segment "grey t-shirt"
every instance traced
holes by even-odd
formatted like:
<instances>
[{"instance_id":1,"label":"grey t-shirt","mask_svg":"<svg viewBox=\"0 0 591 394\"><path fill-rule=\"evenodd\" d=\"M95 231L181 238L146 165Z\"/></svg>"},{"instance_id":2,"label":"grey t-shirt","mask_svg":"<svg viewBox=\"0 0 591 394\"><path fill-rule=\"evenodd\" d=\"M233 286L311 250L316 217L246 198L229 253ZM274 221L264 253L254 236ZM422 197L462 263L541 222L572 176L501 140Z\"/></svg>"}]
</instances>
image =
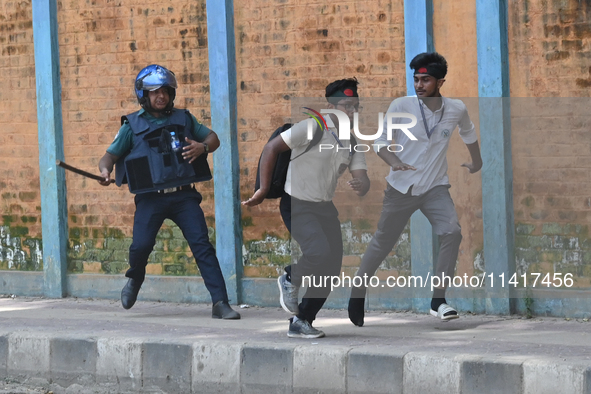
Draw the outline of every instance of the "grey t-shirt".
<instances>
[{"instance_id":1,"label":"grey t-shirt","mask_svg":"<svg viewBox=\"0 0 591 394\"><path fill-rule=\"evenodd\" d=\"M364 152L357 152L353 153L350 140L341 140L342 148L337 140L338 131L328 116L326 120L329 130L325 130L319 143L300 157L296 157L305 151L309 144L307 120L299 122L284 132L280 134L285 143L292 149L292 160L288 168L285 190L288 194L300 200L317 202L326 201L331 201L334 195L338 180L348 167L349 171L358 170L367 170Z\"/></svg>"}]
</instances>

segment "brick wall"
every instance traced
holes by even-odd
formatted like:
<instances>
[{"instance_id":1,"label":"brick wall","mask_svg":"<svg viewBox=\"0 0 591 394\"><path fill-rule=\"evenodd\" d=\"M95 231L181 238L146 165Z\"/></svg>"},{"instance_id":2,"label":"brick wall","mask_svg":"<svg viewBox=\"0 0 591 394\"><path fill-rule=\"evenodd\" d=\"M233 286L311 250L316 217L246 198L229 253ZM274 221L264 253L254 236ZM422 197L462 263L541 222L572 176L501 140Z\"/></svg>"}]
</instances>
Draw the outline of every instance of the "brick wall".
<instances>
[{"instance_id":1,"label":"brick wall","mask_svg":"<svg viewBox=\"0 0 591 394\"><path fill-rule=\"evenodd\" d=\"M151 63L159 63L174 70L181 85L177 92L176 106L189 108L206 125L210 126L205 2L185 2L125 1L94 0L90 2L80 1L58 2L58 13L65 159L68 163L96 173L98 161L114 137L120 125L120 116L139 109L132 89L135 76L140 69ZM40 256L40 212L34 62L31 1L1 1L0 6L0 21L3 71L8 83L2 93L2 166L1 178L3 219L0 268L39 270L42 266ZM121 272L127 265L127 251L130 241L134 209L132 197L125 188L104 188L93 182L69 172L66 176L70 235L69 272ZM150 273L196 274L197 270L189 260L188 249L172 223L168 223L160 235L148 269ZM213 227L213 183L207 182L199 185L204 197L203 207L209 224Z\"/></svg>"},{"instance_id":2,"label":"brick wall","mask_svg":"<svg viewBox=\"0 0 591 394\"><path fill-rule=\"evenodd\" d=\"M472 1L456 1L434 0L433 28L435 49L445 57L448 62L448 73L442 89L443 95L462 99L468 108L471 119L479 133L478 99L473 99L478 96L478 76L476 32L476 4ZM457 272L471 274L483 269L483 234L481 173L471 174L460 165L470 161L470 155L459 135L455 134L450 141L448 156L448 173L451 186L450 193L456 206L463 237L458 258Z\"/></svg>"},{"instance_id":3,"label":"brick wall","mask_svg":"<svg viewBox=\"0 0 591 394\"><path fill-rule=\"evenodd\" d=\"M591 190L588 186L589 171L588 158L591 151L588 134L591 121L588 115L590 104L588 87L591 54L589 22L590 2L568 1L533 2L525 0L509 3L509 36L513 161L516 244L516 261L518 272L551 272L574 273L576 287L588 287L590 283L591 255L587 219L589 215ZM472 1L449 2L435 0L434 5L434 33L436 50L445 55L451 67L443 91L447 96L464 97L477 97L476 9ZM450 190L455 202L464 236L459 255L458 271L469 273L482 267L482 221L480 176L468 175L458 167L468 156L463 144L457 139L451 141L448 157L450 182L454 187ZM473 121L478 128L478 102L474 99L465 99Z\"/></svg>"},{"instance_id":4,"label":"brick wall","mask_svg":"<svg viewBox=\"0 0 591 394\"><path fill-rule=\"evenodd\" d=\"M591 98L520 98L512 100L512 112L514 176L514 201L516 226L516 257L519 270L526 272L559 272L575 274L577 286L589 287L591 270L591 240L588 233L588 221L591 210L591 189L589 185L591 165L589 161L591 142L589 131L591 120L588 109L591 105Z\"/></svg>"},{"instance_id":5,"label":"brick wall","mask_svg":"<svg viewBox=\"0 0 591 394\"><path fill-rule=\"evenodd\" d=\"M259 155L273 130L291 119L292 99L296 97L323 97L326 85L337 79L356 76L360 82L359 91L362 97L397 97L405 94L403 0L365 2L355 1L324 2L313 0L287 1L263 0L246 0L235 3L238 81L238 121L240 148L241 192L245 198L253 193ZM289 236L278 215L278 202L266 201L262 205L244 210L244 235L246 247L245 274L249 276L275 277L290 257ZM369 153L368 160L373 188L361 204L359 199L352 200L342 179L335 198L343 225L347 258L344 263L353 272L363 248L358 243L374 232L380 210L384 178L388 171L375 154ZM404 263L399 263L400 268L409 265L409 256L405 255Z\"/></svg>"},{"instance_id":6,"label":"brick wall","mask_svg":"<svg viewBox=\"0 0 591 394\"><path fill-rule=\"evenodd\" d=\"M526 1L511 3L509 15L511 82L511 95L521 99L512 99L512 133L514 180L514 199L516 230L516 257L518 270L522 272L558 272L574 274L576 287L589 287L591 274L591 242L588 232L588 220L591 209L591 188L589 184L591 145L589 131L591 127L590 109L591 63L591 2L571 0L538 2Z\"/></svg>"},{"instance_id":7,"label":"brick wall","mask_svg":"<svg viewBox=\"0 0 591 394\"><path fill-rule=\"evenodd\" d=\"M316 1L279 2L275 1L239 2L235 4L239 99L239 136L242 173L242 194L246 197L252 190L258 156L271 131L290 117L290 98L300 96L321 96L327 83L335 79L353 76L360 78L363 95L395 97L404 93L404 57L402 0L363 4L354 0L328 6ZM158 63L175 70L181 86L177 94L176 106L189 108L205 125L210 125L205 1L189 4L174 1L166 5L156 1L132 2L97 0L90 2L74 1L58 3L58 10L65 158L68 163L92 171L117 131L120 116L138 109L132 90L133 78L144 65ZM125 270L134 209L131 196L125 188L104 188L84 178L67 173L70 240L69 271L116 273ZM11 84L27 90L28 105L19 95L14 105L22 110L21 120L27 122L33 140L36 136L33 54L30 2L15 3L3 1L3 22L8 21L6 29L17 29L16 39L27 42L28 46L4 46L2 61L12 65ZM284 246L289 238L277 215L277 203L271 202L244 213L245 239L248 263L259 260L263 266L257 271L257 264L246 274L259 275L275 271L271 255L263 246L269 237ZM4 213L18 211L21 215L5 217L5 231L16 232L17 239L8 242L15 244L40 237L38 162L34 157L27 169L34 177L25 186L7 184L7 189L20 190L20 194L5 195L3 200L18 199L18 204L7 204ZM179 230L169 222L160 235L148 270L152 273L194 274L192 262L182 263L189 254L185 243L165 234ZM213 184L209 182L199 186L204 195L203 206L209 225L213 227ZM14 176L19 166L16 161L6 164L6 179L27 179L27 176ZM38 259L31 269L42 269L35 251L20 246L10 252L27 252L30 260ZM380 195L386 170L377 171L374 186ZM29 65L28 80L22 77L25 63ZM14 127L14 111L6 123ZM10 263L10 268L23 268Z\"/></svg>"},{"instance_id":8,"label":"brick wall","mask_svg":"<svg viewBox=\"0 0 591 394\"><path fill-rule=\"evenodd\" d=\"M187 108L205 125L210 126L205 2L112 1L95 0L91 2L74 1L62 2L58 12L65 148L65 159L74 165L93 171L119 128L121 116L139 109L133 90L133 83L138 72L148 64L158 63L174 71L179 83L175 105L181 108ZM134 209L133 198L126 187L119 188L112 186L107 189L88 179L72 174L67 174L70 239L69 272L93 272L118 273L127 269L127 253L131 240ZM148 266L148 274L192 275L198 272L186 243L177 227L171 222L166 222L160 233ZM206 182L198 186L204 197L202 206L210 224L213 225L213 182Z\"/></svg>"},{"instance_id":9,"label":"brick wall","mask_svg":"<svg viewBox=\"0 0 591 394\"><path fill-rule=\"evenodd\" d=\"M34 53L30 2L0 2L0 66L3 75L2 82L0 112L0 122L2 130L0 134L0 196L0 208L2 219L0 230L0 269L37 270L41 268L41 243L39 173L35 88Z\"/></svg>"},{"instance_id":10,"label":"brick wall","mask_svg":"<svg viewBox=\"0 0 591 394\"><path fill-rule=\"evenodd\" d=\"M570 0L562 1L553 0L539 2L526 0L511 3L509 14L509 27L510 37L509 42L511 73L511 97L589 97L591 84L591 48L590 44L591 34L591 3L587 1Z\"/></svg>"},{"instance_id":11,"label":"brick wall","mask_svg":"<svg viewBox=\"0 0 591 394\"><path fill-rule=\"evenodd\" d=\"M322 97L325 85L334 79L357 76L362 97L397 97L405 93L403 0L321 2L317 0L245 0L235 2L235 17L238 99L238 128L242 197L252 194L258 157L272 130L290 119L293 97ZM174 70L180 82L175 105L188 108L209 127L210 121L205 1L185 2L75 0L58 3L58 9L65 154L66 162L93 172L119 127L119 117L138 108L132 89L135 74L148 63L159 63ZM569 102L554 103L557 118L566 120L566 127L530 115L527 102L513 105L513 148L518 265L524 270L570 264L580 276L580 286L588 282L589 245L586 220L590 208L588 184L589 119L568 109ZM40 270L40 209L33 44L30 1L0 0L1 62L5 78L0 111L2 115L0 188L3 220L0 230L0 269ZM572 0L535 3L527 0L509 3L511 94L518 97L589 97L589 3ZM118 273L126 269L134 209L132 197L125 188L104 187L68 172L67 178L70 239L69 272ZM435 47L449 60L450 70L442 93L451 97L477 97L475 5L471 1L435 1L434 23ZM288 235L279 218L277 202L269 201L260 206L243 210L246 276L272 277L291 259ZM460 165L470 158L464 145L456 135L448 153L451 189L464 233L458 269L468 273L481 265L482 233L480 175L469 175ZM346 246L345 270L353 273L370 235L375 231L387 169L373 153L367 154L372 190L361 202L350 197L342 179L335 200L340 209ZM149 274L198 275L186 244L173 223L165 223L148 267ZM381 275L409 272L408 231L383 267ZM198 185L204 196L203 206L214 240L213 182ZM471 109L472 120L478 125L477 111ZM465 99L469 107L475 108L476 100Z\"/></svg>"}]
</instances>

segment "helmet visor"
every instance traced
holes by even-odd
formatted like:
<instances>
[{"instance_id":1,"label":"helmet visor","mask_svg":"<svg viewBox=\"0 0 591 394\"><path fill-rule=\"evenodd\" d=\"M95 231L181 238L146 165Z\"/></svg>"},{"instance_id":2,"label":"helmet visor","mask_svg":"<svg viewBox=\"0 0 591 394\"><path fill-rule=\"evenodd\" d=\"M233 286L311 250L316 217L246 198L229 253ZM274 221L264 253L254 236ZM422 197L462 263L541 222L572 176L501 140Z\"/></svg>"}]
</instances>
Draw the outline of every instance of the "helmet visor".
<instances>
[{"instance_id":1,"label":"helmet visor","mask_svg":"<svg viewBox=\"0 0 591 394\"><path fill-rule=\"evenodd\" d=\"M161 67L155 67L157 68L139 79L138 80L136 86L137 90L142 90L153 91L165 86L175 89L177 88L177 82L175 76L169 71Z\"/></svg>"}]
</instances>

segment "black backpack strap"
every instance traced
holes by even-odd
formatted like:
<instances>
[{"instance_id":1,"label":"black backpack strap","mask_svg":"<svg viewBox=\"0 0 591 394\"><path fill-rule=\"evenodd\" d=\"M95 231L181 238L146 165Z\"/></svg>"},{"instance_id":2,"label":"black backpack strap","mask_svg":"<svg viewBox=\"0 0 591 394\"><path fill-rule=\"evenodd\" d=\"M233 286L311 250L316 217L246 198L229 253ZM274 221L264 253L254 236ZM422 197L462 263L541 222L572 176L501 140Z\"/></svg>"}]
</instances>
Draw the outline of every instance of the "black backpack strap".
<instances>
[{"instance_id":1,"label":"black backpack strap","mask_svg":"<svg viewBox=\"0 0 591 394\"><path fill-rule=\"evenodd\" d=\"M304 154L310 151L313 147L317 145L322 138L322 136L324 132L325 131L323 127L320 127L320 128L316 130L313 136L313 138L310 142L308 146L306 147L305 151L300 154L292 159L290 160L292 161L298 158Z\"/></svg>"}]
</instances>

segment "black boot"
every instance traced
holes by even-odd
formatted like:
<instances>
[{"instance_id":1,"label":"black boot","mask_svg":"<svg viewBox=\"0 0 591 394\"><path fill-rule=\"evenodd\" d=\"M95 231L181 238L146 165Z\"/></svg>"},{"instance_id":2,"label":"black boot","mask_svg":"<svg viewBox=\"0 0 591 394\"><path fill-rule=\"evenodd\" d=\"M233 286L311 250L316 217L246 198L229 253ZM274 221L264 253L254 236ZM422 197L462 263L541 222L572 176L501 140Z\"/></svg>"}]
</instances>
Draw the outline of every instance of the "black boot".
<instances>
[{"instance_id":1,"label":"black boot","mask_svg":"<svg viewBox=\"0 0 591 394\"><path fill-rule=\"evenodd\" d=\"M130 278L127 283L122 290L121 295L121 302L124 309L129 309L135 304L139 291L141 287L141 283L138 281Z\"/></svg>"},{"instance_id":2,"label":"black boot","mask_svg":"<svg viewBox=\"0 0 591 394\"><path fill-rule=\"evenodd\" d=\"M348 314L350 319L353 324L357 326L362 327L364 323L364 310L366 287L353 287L351 292L351 296L349 300L348 309Z\"/></svg>"},{"instance_id":3,"label":"black boot","mask_svg":"<svg viewBox=\"0 0 591 394\"><path fill-rule=\"evenodd\" d=\"M232 309L227 301L218 301L212 308L212 318L221 319L240 319L240 314Z\"/></svg>"},{"instance_id":4,"label":"black boot","mask_svg":"<svg viewBox=\"0 0 591 394\"><path fill-rule=\"evenodd\" d=\"M365 298L349 298L348 311L349 318L353 324L357 326L362 327L364 323L364 310Z\"/></svg>"}]
</instances>

